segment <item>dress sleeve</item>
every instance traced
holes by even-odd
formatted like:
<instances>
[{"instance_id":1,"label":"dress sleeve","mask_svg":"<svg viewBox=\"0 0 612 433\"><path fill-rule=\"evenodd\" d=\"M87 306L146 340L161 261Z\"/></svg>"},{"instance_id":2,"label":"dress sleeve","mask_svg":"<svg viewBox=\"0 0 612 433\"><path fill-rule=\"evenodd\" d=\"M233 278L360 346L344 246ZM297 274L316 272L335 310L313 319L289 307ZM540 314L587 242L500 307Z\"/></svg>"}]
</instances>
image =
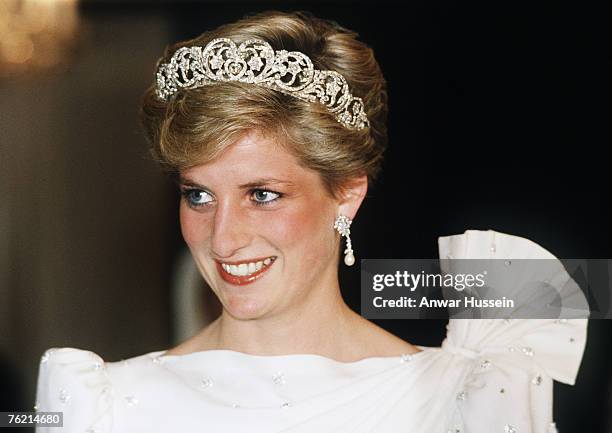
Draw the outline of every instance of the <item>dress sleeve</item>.
<instances>
[{"instance_id":1,"label":"dress sleeve","mask_svg":"<svg viewBox=\"0 0 612 433\"><path fill-rule=\"evenodd\" d=\"M557 431L553 419L552 409L553 395L553 380L574 385L586 343L588 318L510 319L492 319L450 319L442 349L446 353L468 361L451 410L454 414L448 431L460 433L468 432L473 433L552 433ZM555 258L551 254L538 245L526 239L491 231L468 230L463 234L439 239L440 257L465 258L505 258L509 259L530 258ZM577 298L576 293L571 293L572 305ZM584 318L589 314L581 310Z\"/></svg>"},{"instance_id":2,"label":"dress sleeve","mask_svg":"<svg viewBox=\"0 0 612 433\"><path fill-rule=\"evenodd\" d=\"M63 412L63 427L36 427L36 433L112 433L112 398L113 390L107 374L104 360L94 352L73 348L64 348L51 348L44 353L41 358L38 377L35 410L39 412Z\"/></svg>"}]
</instances>

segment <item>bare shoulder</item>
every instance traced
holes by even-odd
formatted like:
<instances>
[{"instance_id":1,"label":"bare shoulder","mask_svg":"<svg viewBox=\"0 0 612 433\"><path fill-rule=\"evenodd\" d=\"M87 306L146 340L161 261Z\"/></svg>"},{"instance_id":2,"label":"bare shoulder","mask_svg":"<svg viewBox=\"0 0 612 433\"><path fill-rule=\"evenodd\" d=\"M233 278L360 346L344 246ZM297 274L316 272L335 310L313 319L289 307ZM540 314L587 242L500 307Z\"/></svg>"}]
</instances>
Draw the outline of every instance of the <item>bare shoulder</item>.
<instances>
[{"instance_id":1,"label":"bare shoulder","mask_svg":"<svg viewBox=\"0 0 612 433\"><path fill-rule=\"evenodd\" d=\"M366 319L361 318L363 321L361 326L362 330L360 339L363 343L363 347L366 347L371 356L398 356L404 354L412 354L422 351L418 347L400 338Z\"/></svg>"},{"instance_id":2,"label":"bare shoulder","mask_svg":"<svg viewBox=\"0 0 612 433\"><path fill-rule=\"evenodd\" d=\"M205 350L215 349L215 347L210 344L211 340L210 335L211 326L210 324L198 333L174 347L167 350L164 354L167 355L184 355Z\"/></svg>"},{"instance_id":3,"label":"bare shoulder","mask_svg":"<svg viewBox=\"0 0 612 433\"><path fill-rule=\"evenodd\" d=\"M191 353L195 351L189 343L189 340L186 341L176 346L169 349L164 352L164 355L170 355L175 356L185 355Z\"/></svg>"}]
</instances>

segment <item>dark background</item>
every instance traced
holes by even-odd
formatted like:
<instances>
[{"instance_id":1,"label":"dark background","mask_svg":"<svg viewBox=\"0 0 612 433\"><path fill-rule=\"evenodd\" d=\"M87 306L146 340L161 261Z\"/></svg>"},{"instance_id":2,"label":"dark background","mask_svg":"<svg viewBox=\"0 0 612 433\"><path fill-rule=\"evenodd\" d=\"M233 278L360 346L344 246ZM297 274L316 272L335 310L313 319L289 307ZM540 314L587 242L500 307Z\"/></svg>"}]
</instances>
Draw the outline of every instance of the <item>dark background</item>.
<instances>
[{"instance_id":1,"label":"dark background","mask_svg":"<svg viewBox=\"0 0 612 433\"><path fill-rule=\"evenodd\" d=\"M106 3L89 1L80 5L81 14L89 20L139 20L143 13L162 16L169 25L168 43L192 37L249 13L270 9L307 10L358 32L361 39L373 47L389 85L389 145L381 178L370 192L352 226L353 247L358 258L429 258L437 256L437 237L461 233L467 229L491 229L532 239L560 258L611 258L610 242L610 158L610 48L611 34L607 11L585 3L521 2L458 3L452 2L248 2ZM611 321L590 321L588 344L576 385L572 387L556 383L554 414L560 432L612 432L612 368ZM178 223L176 202L179 198L168 180L159 184L166 192L156 215L167 228L161 246L166 278L170 278L172 261L182 247ZM412 343L428 346L440 345L445 333L445 322L431 320L409 321L381 320L375 322ZM350 306L359 312L359 271L341 266L342 291ZM21 406L29 407L30 396L21 395ZM167 320L163 334L167 340L172 327ZM146 67L153 73L154 62Z\"/></svg>"}]
</instances>

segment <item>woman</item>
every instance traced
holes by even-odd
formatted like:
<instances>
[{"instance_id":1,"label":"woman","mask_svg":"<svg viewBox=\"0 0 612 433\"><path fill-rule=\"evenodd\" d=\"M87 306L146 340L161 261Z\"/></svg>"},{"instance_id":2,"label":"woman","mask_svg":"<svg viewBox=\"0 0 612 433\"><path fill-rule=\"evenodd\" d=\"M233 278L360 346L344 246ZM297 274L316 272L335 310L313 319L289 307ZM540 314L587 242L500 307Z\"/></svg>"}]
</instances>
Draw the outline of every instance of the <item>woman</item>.
<instances>
[{"instance_id":1,"label":"woman","mask_svg":"<svg viewBox=\"0 0 612 433\"><path fill-rule=\"evenodd\" d=\"M270 12L245 18L169 48L158 64L155 84L145 93L142 120L158 161L176 176L181 190L180 218L182 233L198 268L224 307L221 316L195 336L171 349L148 353L122 362L106 362L96 353L74 348L51 349L43 355L38 386L37 409L64 411L64 431L75 432L310 432L552 432L552 379L574 383L586 338L586 320L451 320L442 348L417 347L390 334L350 310L341 298L337 274L341 245L345 237L344 263L350 267L355 262L349 227L380 167L386 141L386 84L371 49L357 40L355 33L309 14ZM462 235L440 238L441 257L504 257L501 252L545 258L555 257L527 239L492 232L468 231Z\"/></svg>"}]
</instances>

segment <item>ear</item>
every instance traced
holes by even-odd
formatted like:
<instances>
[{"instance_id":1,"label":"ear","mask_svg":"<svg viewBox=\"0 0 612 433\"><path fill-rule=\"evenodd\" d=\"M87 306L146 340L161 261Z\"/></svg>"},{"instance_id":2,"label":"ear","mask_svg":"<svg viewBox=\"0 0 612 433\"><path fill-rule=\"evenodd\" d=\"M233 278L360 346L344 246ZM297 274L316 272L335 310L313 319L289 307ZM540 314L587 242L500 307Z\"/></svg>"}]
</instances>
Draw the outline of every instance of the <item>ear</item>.
<instances>
[{"instance_id":1,"label":"ear","mask_svg":"<svg viewBox=\"0 0 612 433\"><path fill-rule=\"evenodd\" d=\"M343 214L353 220L367 192L368 186L368 179L366 175L354 178L347 181L341 189L338 205L337 215Z\"/></svg>"}]
</instances>

